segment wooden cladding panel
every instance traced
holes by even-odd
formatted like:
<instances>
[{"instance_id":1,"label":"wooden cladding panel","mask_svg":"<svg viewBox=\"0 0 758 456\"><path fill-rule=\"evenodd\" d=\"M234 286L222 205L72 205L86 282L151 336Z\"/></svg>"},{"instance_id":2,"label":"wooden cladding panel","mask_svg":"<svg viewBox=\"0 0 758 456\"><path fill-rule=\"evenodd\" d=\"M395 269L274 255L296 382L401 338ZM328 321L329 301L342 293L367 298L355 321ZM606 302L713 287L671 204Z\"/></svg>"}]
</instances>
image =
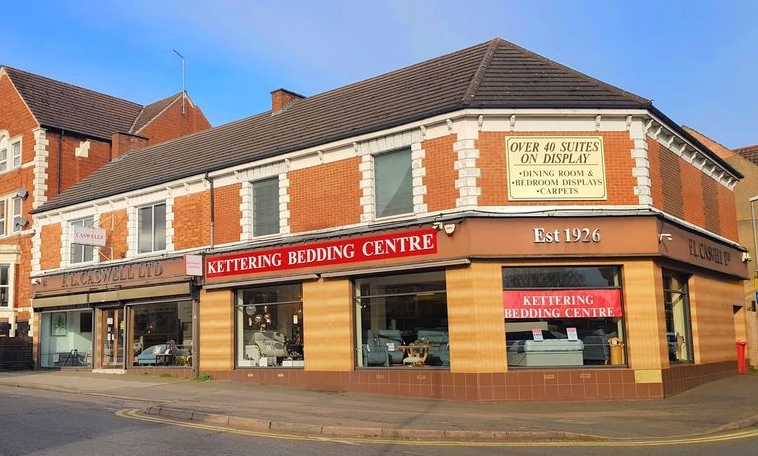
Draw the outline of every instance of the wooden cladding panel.
<instances>
[{"instance_id":1,"label":"wooden cladding panel","mask_svg":"<svg viewBox=\"0 0 758 456\"><path fill-rule=\"evenodd\" d=\"M668 365L668 349L665 343L665 324L663 298L662 277L661 270L653 263L646 261L628 262L624 264L623 275L624 284L623 288L625 308L625 321L628 334L634 335L625 341L630 368L638 369L659 369Z\"/></svg>"},{"instance_id":2,"label":"wooden cladding panel","mask_svg":"<svg viewBox=\"0 0 758 456\"><path fill-rule=\"evenodd\" d=\"M351 284L349 280L323 280L316 282L303 282L303 322L305 370L312 371L350 371L354 369L353 332L352 304Z\"/></svg>"},{"instance_id":3,"label":"wooden cladding panel","mask_svg":"<svg viewBox=\"0 0 758 456\"><path fill-rule=\"evenodd\" d=\"M200 366L204 371L219 370L227 371L234 369L234 291L226 289L220 290L202 290L200 298L200 313L199 322L202 347L200 351Z\"/></svg>"},{"instance_id":4,"label":"wooden cladding panel","mask_svg":"<svg viewBox=\"0 0 758 456\"><path fill-rule=\"evenodd\" d=\"M726 361L735 359L736 345L734 304L742 304L744 300L742 282L736 282L730 283L701 276L693 276L690 282L690 306L693 334L695 360L697 364L702 364Z\"/></svg>"},{"instance_id":5,"label":"wooden cladding panel","mask_svg":"<svg viewBox=\"0 0 758 456\"><path fill-rule=\"evenodd\" d=\"M446 273L451 364L450 368L451 372L467 372L471 373L502 372L506 370L505 334L502 291L501 264L475 263L466 268L450 268Z\"/></svg>"}]
</instances>

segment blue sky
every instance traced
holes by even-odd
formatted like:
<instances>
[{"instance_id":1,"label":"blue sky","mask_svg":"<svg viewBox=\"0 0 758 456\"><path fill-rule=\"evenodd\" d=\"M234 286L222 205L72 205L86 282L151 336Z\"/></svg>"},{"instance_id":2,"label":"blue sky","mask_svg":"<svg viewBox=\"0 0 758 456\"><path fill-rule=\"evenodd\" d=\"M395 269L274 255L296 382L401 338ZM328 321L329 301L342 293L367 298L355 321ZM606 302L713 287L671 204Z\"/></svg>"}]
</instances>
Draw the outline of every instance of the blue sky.
<instances>
[{"instance_id":1,"label":"blue sky","mask_svg":"<svg viewBox=\"0 0 758 456\"><path fill-rule=\"evenodd\" d=\"M502 38L560 63L648 99L675 122L692 127L729 148L758 144L758 91L755 84L758 79L758 2L747 0L639 0L635 1L545 0L282 0L274 1L216 0L114 0L110 1L38 0L32 4L10 0L0 0L0 63L143 104L151 103L182 90L181 60L174 49L185 57L187 91L215 127L270 109L270 91L284 87L307 97L495 38Z\"/></svg>"}]
</instances>

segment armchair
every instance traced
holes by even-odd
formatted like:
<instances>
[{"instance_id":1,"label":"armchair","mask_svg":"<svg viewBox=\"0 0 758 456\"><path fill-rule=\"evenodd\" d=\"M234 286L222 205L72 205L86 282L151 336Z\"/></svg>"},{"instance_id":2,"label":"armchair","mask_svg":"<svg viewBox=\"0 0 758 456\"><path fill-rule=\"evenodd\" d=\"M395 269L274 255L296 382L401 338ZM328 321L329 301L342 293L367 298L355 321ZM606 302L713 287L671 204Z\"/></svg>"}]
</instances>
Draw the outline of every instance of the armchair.
<instances>
[{"instance_id":1,"label":"armchair","mask_svg":"<svg viewBox=\"0 0 758 456\"><path fill-rule=\"evenodd\" d=\"M428 342L431 346L426 360L426 364L431 365L438 365L449 366L450 362L449 341L448 331L444 328L439 328L437 329L419 329L417 333L418 340Z\"/></svg>"},{"instance_id":2,"label":"armchair","mask_svg":"<svg viewBox=\"0 0 758 456\"><path fill-rule=\"evenodd\" d=\"M403 345L401 330L380 329L378 330L368 330L366 334L366 343L363 348L364 366L377 365L402 364L405 353L399 347Z\"/></svg>"},{"instance_id":3,"label":"armchair","mask_svg":"<svg viewBox=\"0 0 758 456\"><path fill-rule=\"evenodd\" d=\"M262 330L254 332L248 343L245 347L245 357L253 361L255 365L259 365L259 360L264 357L271 357L282 358L287 356L286 339L285 335L276 331Z\"/></svg>"}]
</instances>

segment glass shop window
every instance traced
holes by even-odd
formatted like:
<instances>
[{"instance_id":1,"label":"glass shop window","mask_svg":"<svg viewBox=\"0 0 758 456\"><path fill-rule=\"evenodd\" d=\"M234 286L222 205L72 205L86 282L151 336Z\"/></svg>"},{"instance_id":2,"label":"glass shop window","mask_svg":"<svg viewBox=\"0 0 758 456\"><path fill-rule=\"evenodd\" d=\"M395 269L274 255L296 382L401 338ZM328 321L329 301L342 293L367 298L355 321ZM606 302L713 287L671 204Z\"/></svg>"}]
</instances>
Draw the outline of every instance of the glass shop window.
<instances>
[{"instance_id":1,"label":"glass shop window","mask_svg":"<svg viewBox=\"0 0 758 456\"><path fill-rule=\"evenodd\" d=\"M600 366L624 364L623 321L620 275L620 268L612 266L577 266L573 267L506 267L502 269L506 348L509 367L543 367L591 365Z\"/></svg>"},{"instance_id":2,"label":"glass shop window","mask_svg":"<svg viewBox=\"0 0 758 456\"><path fill-rule=\"evenodd\" d=\"M304 367L304 344L302 298L302 284L289 284L248 288L237 291L236 321L237 331L237 365L241 367Z\"/></svg>"},{"instance_id":3,"label":"glass shop window","mask_svg":"<svg viewBox=\"0 0 758 456\"><path fill-rule=\"evenodd\" d=\"M669 361L673 363L690 362L694 361L692 349L692 336L688 285L689 275L670 271L663 271L664 303Z\"/></svg>"},{"instance_id":4,"label":"glass shop window","mask_svg":"<svg viewBox=\"0 0 758 456\"><path fill-rule=\"evenodd\" d=\"M355 306L357 342L356 350L357 354L356 364L360 367L415 366L450 366L445 271L431 272L367 277L355 280Z\"/></svg>"}]
</instances>

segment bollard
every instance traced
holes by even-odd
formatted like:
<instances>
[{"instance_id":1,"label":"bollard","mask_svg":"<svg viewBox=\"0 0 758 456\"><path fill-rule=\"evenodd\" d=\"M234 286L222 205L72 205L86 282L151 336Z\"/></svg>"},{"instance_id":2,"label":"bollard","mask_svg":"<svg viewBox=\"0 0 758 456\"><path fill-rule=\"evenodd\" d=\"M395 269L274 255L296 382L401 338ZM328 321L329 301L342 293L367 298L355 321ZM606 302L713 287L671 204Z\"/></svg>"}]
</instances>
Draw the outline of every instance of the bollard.
<instances>
[{"instance_id":1,"label":"bollard","mask_svg":"<svg viewBox=\"0 0 758 456\"><path fill-rule=\"evenodd\" d=\"M745 351L746 341L737 341L736 344L737 352L737 356L738 374L744 374L746 369L745 356Z\"/></svg>"}]
</instances>

